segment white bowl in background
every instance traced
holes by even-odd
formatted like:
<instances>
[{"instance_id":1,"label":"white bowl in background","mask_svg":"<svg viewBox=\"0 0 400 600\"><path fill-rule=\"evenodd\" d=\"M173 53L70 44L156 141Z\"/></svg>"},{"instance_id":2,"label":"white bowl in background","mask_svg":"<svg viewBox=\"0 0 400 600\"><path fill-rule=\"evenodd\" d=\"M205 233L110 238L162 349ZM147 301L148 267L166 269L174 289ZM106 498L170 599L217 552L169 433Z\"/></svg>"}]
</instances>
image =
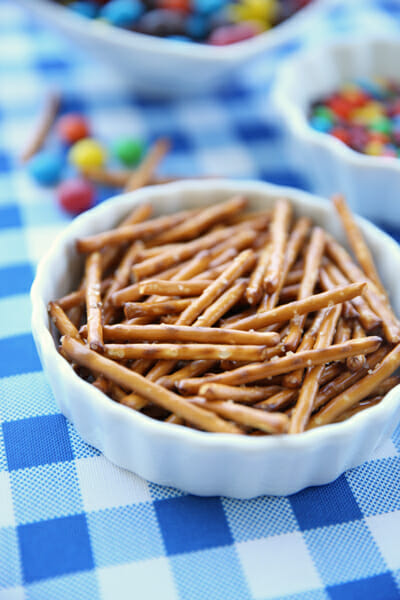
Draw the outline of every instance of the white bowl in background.
<instances>
[{"instance_id":1,"label":"white bowl in background","mask_svg":"<svg viewBox=\"0 0 400 600\"><path fill-rule=\"evenodd\" d=\"M129 85L138 92L161 96L176 97L201 92L207 92L219 86L231 75L244 66L255 57L278 47L299 34L303 23L319 11L336 0L315 0L288 19L270 30L251 39L224 47L220 47L196 43L185 43L129 31L106 24L98 20L88 19L50 0L19 0L20 3L45 22L65 34L78 45L90 51L98 58L107 62L127 76Z\"/></svg>"},{"instance_id":2,"label":"white bowl in background","mask_svg":"<svg viewBox=\"0 0 400 600\"><path fill-rule=\"evenodd\" d=\"M237 194L246 195L253 209L271 206L278 195L291 198L297 214L308 215L343 242L343 236L331 204L301 191L259 182L222 180L193 180L146 188L113 198L75 219L58 237L40 263L31 293L33 308L32 329L42 364L60 408L64 415L73 422L84 440L97 448L114 463L156 483L175 487L199 495L223 495L238 498L249 498L264 494L291 494L308 486L329 483L346 470L364 462L378 445L392 433L400 418L400 385L391 390L380 404L356 415L342 423L329 425L299 434L256 437L202 432L182 426L160 422L117 403L78 376L58 352L51 331L46 307L49 301L61 297L76 286L78 273L82 267L82 257L77 255L75 244L76 238L96 233L113 226L135 205L151 201L156 213L168 213L187 208L215 204ZM392 274L400 271L400 247L388 236L369 223L360 219L360 224L396 310L400 315L400 279Z\"/></svg>"},{"instance_id":3,"label":"white bowl in background","mask_svg":"<svg viewBox=\"0 0 400 600\"><path fill-rule=\"evenodd\" d=\"M328 197L334 193L340 192L344 194L355 212L372 220L390 225L400 226L400 160L395 158L368 156L353 150L331 135L314 130L309 123L309 109L313 102L328 95L336 90L344 83L360 78L368 79L375 76L390 78L400 82L400 38L362 38L331 43L314 50L304 51L289 59L279 71L272 93L272 102L286 134L289 155L293 164L309 178L316 193Z\"/></svg>"}]
</instances>

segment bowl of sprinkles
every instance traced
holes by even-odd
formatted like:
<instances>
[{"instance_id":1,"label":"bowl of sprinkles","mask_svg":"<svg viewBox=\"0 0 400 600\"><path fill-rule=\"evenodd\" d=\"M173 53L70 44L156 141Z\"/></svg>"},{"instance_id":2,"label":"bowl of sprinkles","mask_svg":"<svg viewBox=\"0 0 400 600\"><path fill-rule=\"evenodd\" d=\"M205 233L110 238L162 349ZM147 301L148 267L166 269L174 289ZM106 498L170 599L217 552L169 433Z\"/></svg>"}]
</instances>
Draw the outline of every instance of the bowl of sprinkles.
<instances>
[{"instance_id":1,"label":"bowl of sprinkles","mask_svg":"<svg viewBox=\"0 0 400 600\"><path fill-rule=\"evenodd\" d=\"M109 0L102 2L95 0L83 0L66 3L55 0L20 0L20 2L44 21L69 36L79 45L91 51L95 56L128 75L130 86L137 91L160 96L176 96L215 89L232 73L253 58L286 42L299 33L302 23L333 0Z\"/></svg>"},{"instance_id":2,"label":"bowl of sprinkles","mask_svg":"<svg viewBox=\"0 0 400 600\"><path fill-rule=\"evenodd\" d=\"M330 44L321 48L318 53L304 52L287 62L279 74L273 93L273 101L286 132L290 155L294 163L307 174L316 192L326 195L339 191L345 194L353 209L364 216L385 224L400 224L400 200L398 192L400 184L400 79L397 65L400 58L400 45L399 40L368 38Z\"/></svg>"}]
</instances>

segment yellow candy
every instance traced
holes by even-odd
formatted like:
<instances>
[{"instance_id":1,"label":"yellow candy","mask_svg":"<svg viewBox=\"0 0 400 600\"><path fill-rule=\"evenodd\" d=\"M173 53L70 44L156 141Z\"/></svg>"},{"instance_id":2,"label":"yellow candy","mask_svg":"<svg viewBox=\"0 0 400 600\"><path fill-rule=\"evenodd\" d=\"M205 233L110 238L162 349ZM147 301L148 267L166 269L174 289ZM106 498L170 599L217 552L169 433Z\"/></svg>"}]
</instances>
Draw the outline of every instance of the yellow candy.
<instances>
[{"instance_id":1,"label":"yellow candy","mask_svg":"<svg viewBox=\"0 0 400 600\"><path fill-rule=\"evenodd\" d=\"M240 2L230 7L229 13L232 20L236 22L249 21L255 22L263 28L266 29L271 27L276 17L278 8L278 4L277 0L240 0Z\"/></svg>"},{"instance_id":2,"label":"yellow candy","mask_svg":"<svg viewBox=\"0 0 400 600\"><path fill-rule=\"evenodd\" d=\"M382 143L378 141L375 140L368 143L365 148L365 153L372 156L379 156L383 154L383 152L384 148Z\"/></svg>"},{"instance_id":3,"label":"yellow candy","mask_svg":"<svg viewBox=\"0 0 400 600\"><path fill-rule=\"evenodd\" d=\"M106 158L106 153L102 146L92 138L85 138L74 144L71 148L68 155L69 160L75 167L84 172L92 169L101 167L104 163Z\"/></svg>"},{"instance_id":4,"label":"yellow candy","mask_svg":"<svg viewBox=\"0 0 400 600\"><path fill-rule=\"evenodd\" d=\"M372 121L384 115L383 109L380 103L376 102L369 102L368 104L353 111L351 117L356 122L360 124L367 124Z\"/></svg>"}]
</instances>

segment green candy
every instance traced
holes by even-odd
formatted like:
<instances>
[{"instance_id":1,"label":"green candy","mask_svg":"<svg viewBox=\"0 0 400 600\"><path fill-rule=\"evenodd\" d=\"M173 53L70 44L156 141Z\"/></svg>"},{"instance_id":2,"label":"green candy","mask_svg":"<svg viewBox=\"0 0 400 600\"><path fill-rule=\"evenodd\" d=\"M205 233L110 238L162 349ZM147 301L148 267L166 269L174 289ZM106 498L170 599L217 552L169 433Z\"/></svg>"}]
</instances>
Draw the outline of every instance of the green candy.
<instances>
[{"instance_id":1,"label":"green candy","mask_svg":"<svg viewBox=\"0 0 400 600\"><path fill-rule=\"evenodd\" d=\"M313 115L315 116L322 117L327 120L333 123L335 119L335 116L333 112L330 108L325 106L319 105L314 108Z\"/></svg>"},{"instance_id":2,"label":"green candy","mask_svg":"<svg viewBox=\"0 0 400 600\"><path fill-rule=\"evenodd\" d=\"M129 167L137 165L141 159L144 153L145 148L144 141L136 139L127 137L123 137L116 140L112 147L112 153L120 162Z\"/></svg>"},{"instance_id":3,"label":"green candy","mask_svg":"<svg viewBox=\"0 0 400 600\"><path fill-rule=\"evenodd\" d=\"M392 122L388 118L384 117L381 117L374 120L370 123L369 128L372 131L388 135L392 132L393 126Z\"/></svg>"}]
</instances>

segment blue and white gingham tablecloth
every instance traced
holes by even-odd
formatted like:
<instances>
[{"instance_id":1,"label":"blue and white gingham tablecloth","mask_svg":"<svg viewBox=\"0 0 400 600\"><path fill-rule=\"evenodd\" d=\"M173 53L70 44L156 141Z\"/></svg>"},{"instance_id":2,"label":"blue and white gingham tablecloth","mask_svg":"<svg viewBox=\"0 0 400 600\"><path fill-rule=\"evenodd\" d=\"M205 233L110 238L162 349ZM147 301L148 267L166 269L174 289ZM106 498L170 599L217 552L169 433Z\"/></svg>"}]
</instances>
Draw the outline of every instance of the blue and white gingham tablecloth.
<instances>
[{"instance_id":1,"label":"blue and white gingham tablecloth","mask_svg":"<svg viewBox=\"0 0 400 600\"><path fill-rule=\"evenodd\" d=\"M289 497L263 497L249 501L214 498L202 499L147 483L136 476L113 466L98 451L84 443L58 409L40 365L31 335L29 291L37 262L56 234L70 221L56 206L53 191L35 186L18 164L17 157L36 117L46 89L57 87L64 91L63 111L78 110L88 115L95 134L106 141L128 132L148 140L164 134L173 140L173 150L163 164L164 175L211 173L230 176L249 176L306 188L308 183L286 163L284 146L269 109L267 93L277 62L302 43L320 43L335 35L377 31L400 34L400 1L345 0L307 27L307 38L297 39L266 61L257 61L244 76L212 96L180 101L145 101L135 97L118 77L33 20L13 3L3 0L0 5L0 600L177 600L351 600L393 600L400 597L400 429L362 466L348 472L328 486L306 490Z\"/></svg>"}]
</instances>

